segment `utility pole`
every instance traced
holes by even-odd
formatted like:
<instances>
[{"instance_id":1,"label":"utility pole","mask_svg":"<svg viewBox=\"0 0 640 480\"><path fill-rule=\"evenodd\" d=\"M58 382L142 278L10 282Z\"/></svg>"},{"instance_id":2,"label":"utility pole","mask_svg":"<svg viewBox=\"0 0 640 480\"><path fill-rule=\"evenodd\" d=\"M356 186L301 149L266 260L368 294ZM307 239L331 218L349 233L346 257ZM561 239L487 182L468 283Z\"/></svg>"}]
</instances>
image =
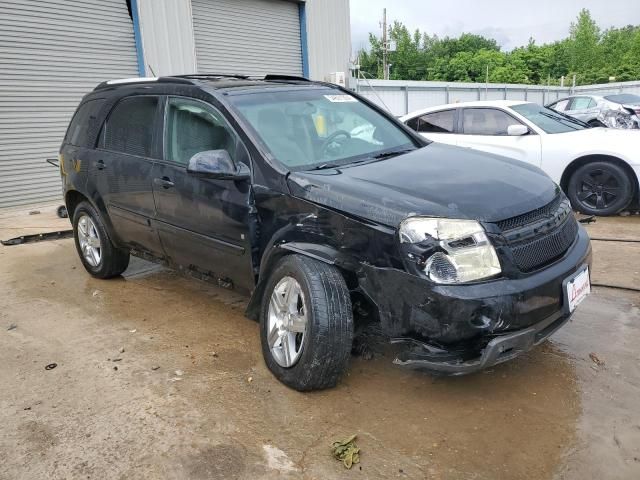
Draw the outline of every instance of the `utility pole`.
<instances>
[{"instance_id":1,"label":"utility pole","mask_svg":"<svg viewBox=\"0 0 640 480\"><path fill-rule=\"evenodd\" d=\"M389 80L388 58L387 57L388 53L387 30L387 20L386 7L383 10L383 19L382 23L383 35L383 76L384 80Z\"/></svg>"}]
</instances>

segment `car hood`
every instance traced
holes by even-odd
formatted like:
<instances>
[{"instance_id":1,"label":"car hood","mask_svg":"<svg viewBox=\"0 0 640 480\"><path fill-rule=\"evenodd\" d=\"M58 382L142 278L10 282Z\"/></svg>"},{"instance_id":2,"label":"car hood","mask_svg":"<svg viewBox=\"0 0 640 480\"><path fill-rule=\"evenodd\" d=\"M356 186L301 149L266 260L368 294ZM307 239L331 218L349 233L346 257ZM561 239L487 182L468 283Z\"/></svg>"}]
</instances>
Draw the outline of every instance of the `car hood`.
<instances>
[{"instance_id":1,"label":"car hood","mask_svg":"<svg viewBox=\"0 0 640 480\"><path fill-rule=\"evenodd\" d=\"M492 222L523 214L551 202L559 190L556 184L540 169L521 162L490 154L437 143L432 144L409 153L381 161L312 172L291 172L288 181L292 195L330 208L395 228L406 217L416 215L469 219Z\"/></svg>"},{"instance_id":2,"label":"car hood","mask_svg":"<svg viewBox=\"0 0 640 480\"><path fill-rule=\"evenodd\" d=\"M573 150L579 150L588 153L592 150L606 154L620 154L626 159L632 163L636 163L638 147L640 144L640 130L636 129L622 129L598 127L557 134L549 134L544 137L558 137L557 139Z\"/></svg>"}]
</instances>

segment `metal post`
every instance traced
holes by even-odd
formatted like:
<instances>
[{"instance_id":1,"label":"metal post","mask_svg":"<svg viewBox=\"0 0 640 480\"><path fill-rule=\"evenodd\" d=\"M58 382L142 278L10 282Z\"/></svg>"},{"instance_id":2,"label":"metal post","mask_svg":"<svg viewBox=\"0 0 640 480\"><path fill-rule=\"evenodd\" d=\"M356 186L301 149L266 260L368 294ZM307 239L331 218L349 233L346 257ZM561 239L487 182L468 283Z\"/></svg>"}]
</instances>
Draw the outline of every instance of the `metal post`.
<instances>
[{"instance_id":1,"label":"metal post","mask_svg":"<svg viewBox=\"0 0 640 480\"><path fill-rule=\"evenodd\" d=\"M408 114L409 112L409 87L407 86L403 86L405 87L402 87L404 91L404 102L405 114Z\"/></svg>"},{"instance_id":2,"label":"metal post","mask_svg":"<svg viewBox=\"0 0 640 480\"><path fill-rule=\"evenodd\" d=\"M503 99L506 100L507 98L507 88L505 85L503 93Z\"/></svg>"},{"instance_id":3,"label":"metal post","mask_svg":"<svg viewBox=\"0 0 640 480\"><path fill-rule=\"evenodd\" d=\"M387 22L386 7L383 10L383 78L387 81L389 78L388 62L387 55Z\"/></svg>"},{"instance_id":4,"label":"metal post","mask_svg":"<svg viewBox=\"0 0 640 480\"><path fill-rule=\"evenodd\" d=\"M449 85L445 86L445 103L448 104L450 103L449 90Z\"/></svg>"},{"instance_id":5,"label":"metal post","mask_svg":"<svg viewBox=\"0 0 640 480\"><path fill-rule=\"evenodd\" d=\"M488 98L488 88L489 70L489 66L487 63L486 68L485 87L485 100L489 99Z\"/></svg>"},{"instance_id":6,"label":"metal post","mask_svg":"<svg viewBox=\"0 0 640 480\"><path fill-rule=\"evenodd\" d=\"M527 101L528 101L528 89L529 91L528 87L525 87L524 92L524 100Z\"/></svg>"},{"instance_id":7,"label":"metal post","mask_svg":"<svg viewBox=\"0 0 640 480\"><path fill-rule=\"evenodd\" d=\"M480 101L481 99L481 88L479 85L477 88L477 100Z\"/></svg>"}]
</instances>

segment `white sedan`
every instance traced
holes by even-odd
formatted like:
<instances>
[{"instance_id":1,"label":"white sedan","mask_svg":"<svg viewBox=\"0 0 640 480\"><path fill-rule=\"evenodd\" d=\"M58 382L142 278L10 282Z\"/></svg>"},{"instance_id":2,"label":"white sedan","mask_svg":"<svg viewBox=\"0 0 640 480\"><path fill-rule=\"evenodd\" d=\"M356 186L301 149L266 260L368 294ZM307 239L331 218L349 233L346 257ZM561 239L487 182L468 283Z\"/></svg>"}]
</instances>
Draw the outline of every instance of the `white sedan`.
<instances>
[{"instance_id":1,"label":"white sedan","mask_svg":"<svg viewBox=\"0 0 640 480\"><path fill-rule=\"evenodd\" d=\"M547 173L567 194L575 209L587 214L604 215L616 214L628 206L638 196L640 171L640 131L618 130L603 128L592 128L580 121L536 104L528 102L503 100L499 101L484 101L449 104L417 111L401 117L401 121L427 138L434 141L476 149L520 160L535 165Z\"/></svg>"}]
</instances>

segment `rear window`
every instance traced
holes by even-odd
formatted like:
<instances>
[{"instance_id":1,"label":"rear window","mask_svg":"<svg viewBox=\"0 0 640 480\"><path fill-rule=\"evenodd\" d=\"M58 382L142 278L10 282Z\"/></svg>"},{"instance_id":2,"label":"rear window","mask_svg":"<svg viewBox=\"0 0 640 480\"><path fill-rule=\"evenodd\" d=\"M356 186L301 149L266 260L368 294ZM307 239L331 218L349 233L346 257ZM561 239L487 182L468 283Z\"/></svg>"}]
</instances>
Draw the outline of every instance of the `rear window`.
<instances>
[{"instance_id":1,"label":"rear window","mask_svg":"<svg viewBox=\"0 0 640 480\"><path fill-rule=\"evenodd\" d=\"M100 145L103 149L144 157L151 157L153 153L153 142L158 101L158 97L152 96L138 96L123 99L112 110L106 122L102 132Z\"/></svg>"},{"instance_id":2,"label":"rear window","mask_svg":"<svg viewBox=\"0 0 640 480\"><path fill-rule=\"evenodd\" d=\"M79 106L71 121L65 137L65 142L75 146L88 147L89 138L88 137L88 132L97 127L96 123L97 119L97 115L105 99L96 99L85 102Z\"/></svg>"},{"instance_id":3,"label":"rear window","mask_svg":"<svg viewBox=\"0 0 640 480\"><path fill-rule=\"evenodd\" d=\"M607 100L615 103L624 104L640 104L640 96L632 94L617 94L615 95L610 95L603 97Z\"/></svg>"},{"instance_id":4,"label":"rear window","mask_svg":"<svg viewBox=\"0 0 640 480\"><path fill-rule=\"evenodd\" d=\"M407 122L407 125L415 131L423 133L453 133L454 129L455 110L446 110L442 111L425 114L419 117L414 118Z\"/></svg>"}]
</instances>

